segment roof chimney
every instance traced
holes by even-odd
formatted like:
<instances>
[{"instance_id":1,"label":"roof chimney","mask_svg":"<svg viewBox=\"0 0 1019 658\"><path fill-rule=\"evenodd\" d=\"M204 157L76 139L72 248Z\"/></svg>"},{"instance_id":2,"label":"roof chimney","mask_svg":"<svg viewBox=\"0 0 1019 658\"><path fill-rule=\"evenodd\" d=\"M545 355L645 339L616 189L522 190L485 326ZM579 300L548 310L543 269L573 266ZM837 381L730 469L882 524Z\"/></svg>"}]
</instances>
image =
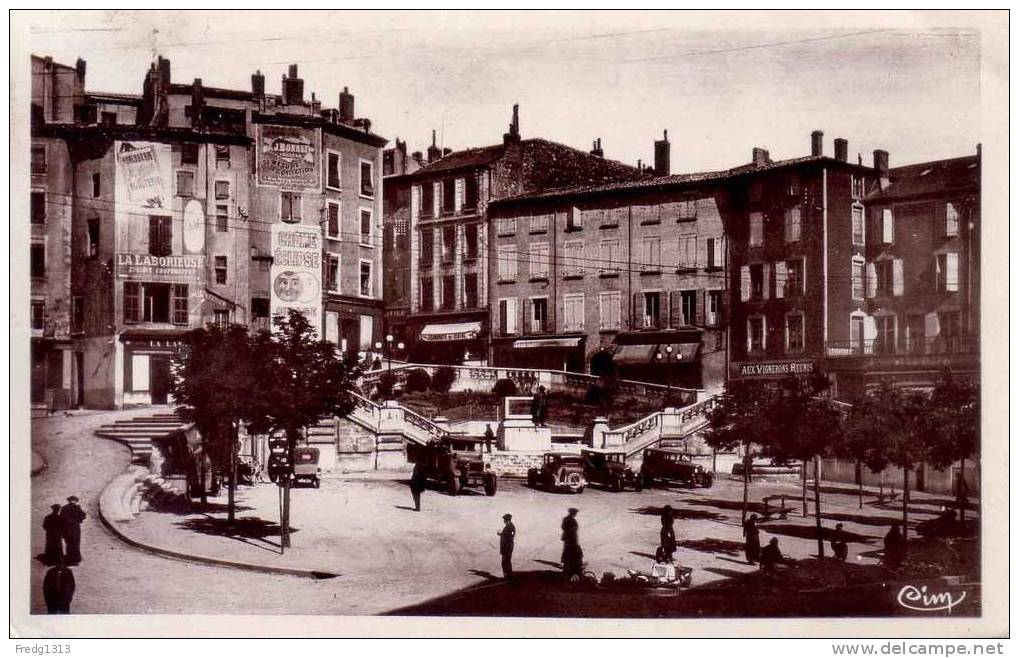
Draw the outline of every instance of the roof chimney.
<instances>
[{"instance_id":1,"label":"roof chimney","mask_svg":"<svg viewBox=\"0 0 1019 658\"><path fill-rule=\"evenodd\" d=\"M657 176L666 176L671 173L670 158L671 145L668 139L667 130L663 130L663 139L654 141L654 169Z\"/></svg>"},{"instance_id":2,"label":"roof chimney","mask_svg":"<svg viewBox=\"0 0 1019 658\"><path fill-rule=\"evenodd\" d=\"M601 147L601 140L602 139L598 138L593 141L593 145L590 154L599 157L604 157L604 153Z\"/></svg>"},{"instance_id":3,"label":"roof chimney","mask_svg":"<svg viewBox=\"0 0 1019 658\"><path fill-rule=\"evenodd\" d=\"M193 128L199 127L201 123L201 108L204 104L204 97L202 81L200 78L195 78L192 87L191 112L191 124Z\"/></svg>"},{"instance_id":4,"label":"roof chimney","mask_svg":"<svg viewBox=\"0 0 1019 658\"><path fill-rule=\"evenodd\" d=\"M265 77L260 70L257 70L251 77L251 82L252 94L257 97L261 97L265 95Z\"/></svg>"},{"instance_id":5,"label":"roof chimney","mask_svg":"<svg viewBox=\"0 0 1019 658\"><path fill-rule=\"evenodd\" d=\"M879 149L873 150L873 167L878 175L880 188L883 189L889 185L889 155L887 151Z\"/></svg>"},{"instance_id":6,"label":"roof chimney","mask_svg":"<svg viewBox=\"0 0 1019 658\"><path fill-rule=\"evenodd\" d=\"M436 132L433 128L432 133L432 144L428 147L427 152L427 159L430 163L435 161L441 158L441 151L437 145L436 140Z\"/></svg>"},{"instance_id":7,"label":"roof chimney","mask_svg":"<svg viewBox=\"0 0 1019 658\"><path fill-rule=\"evenodd\" d=\"M353 121L354 117L354 95L349 93L348 87L345 86L339 96L339 118L342 123L349 123Z\"/></svg>"},{"instance_id":8,"label":"roof chimney","mask_svg":"<svg viewBox=\"0 0 1019 658\"><path fill-rule=\"evenodd\" d=\"M298 69L297 64L290 64L288 70L288 75L283 78L283 100L284 104L302 104L304 101L303 97L304 83L303 79L298 77Z\"/></svg>"},{"instance_id":9,"label":"roof chimney","mask_svg":"<svg viewBox=\"0 0 1019 658\"><path fill-rule=\"evenodd\" d=\"M447 147L443 147L442 150L442 156L444 157L452 153L452 148Z\"/></svg>"},{"instance_id":10,"label":"roof chimney","mask_svg":"<svg viewBox=\"0 0 1019 658\"><path fill-rule=\"evenodd\" d=\"M411 158L418 162L422 162L423 160L423 153L420 151L415 151L411 153Z\"/></svg>"},{"instance_id":11,"label":"roof chimney","mask_svg":"<svg viewBox=\"0 0 1019 658\"><path fill-rule=\"evenodd\" d=\"M161 76L161 83L164 88L171 83L171 65L170 60L159 56L157 60L158 64L158 68Z\"/></svg>"},{"instance_id":12,"label":"roof chimney","mask_svg":"<svg viewBox=\"0 0 1019 658\"><path fill-rule=\"evenodd\" d=\"M79 57L76 62L76 73L79 81L84 83L86 72L86 61Z\"/></svg>"},{"instance_id":13,"label":"roof chimney","mask_svg":"<svg viewBox=\"0 0 1019 658\"><path fill-rule=\"evenodd\" d=\"M814 130L811 134L811 156L823 156L823 132L820 130Z\"/></svg>"},{"instance_id":14,"label":"roof chimney","mask_svg":"<svg viewBox=\"0 0 1019 658\"><path fill-rule=\"evenodd\" d=\"M519 104L514 104L512 118L509 128L509 132L504 135L504 144L517 143L520 141L519 125Z\"/></svg>"},{"instance_id":15,"label":"roof chimney","mask_svg":"<svg viewBox=\"0 0 1019 658\"><path fill-rule=\"evenodd\" d=\"M836 138L834 141L834 156L837 161L843 162L847 162L848 156L848 141L843 138Z\"/></svg>"},{"instance_id":16,"label":"roof chimney","mask_svg":"<svg viewBox=\"0 0 1019 658\"><path fill-rule=\"evenodd\" d=\"M753 166L758 167L763 166L770 163L771 161L769 153L767 149L759 147L754 147L752 151L752 162Z\"/></svg>"}]
</instances>

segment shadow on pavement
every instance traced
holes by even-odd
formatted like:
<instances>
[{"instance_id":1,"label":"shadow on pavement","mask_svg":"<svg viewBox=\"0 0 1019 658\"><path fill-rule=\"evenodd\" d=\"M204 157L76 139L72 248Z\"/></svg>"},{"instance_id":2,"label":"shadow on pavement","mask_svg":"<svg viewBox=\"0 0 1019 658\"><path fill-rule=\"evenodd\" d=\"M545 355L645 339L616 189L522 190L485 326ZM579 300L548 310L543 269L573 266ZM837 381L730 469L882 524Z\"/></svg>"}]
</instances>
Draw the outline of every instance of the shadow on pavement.
<instances>
[{"instance_id":1,"label":"shadow on pavement","mask_svg":"<svg viewBox=\"0 0 1019 658\"><path fill-rule=\"evenodd\" d=\"M743 505L742 500L708 499L687 499L682 501L694 505L713 507L720 509L738 511L742 511ZM747 505L747 510L749 514L751 512L763 514L765 507L763 503L749 501Z\"/></svg>"},{"instance_id":2,"label":"shadow on pavement","mask_svg":"<svg viewBox=\"0 0 1019 658\"><path fill-rule=\"evenodd\" d=\"M195 517L176 523L179 528L203 534L225 537L256 547L275 552L280 548L280 544L266 538L280 536L280 527L277 523L254 517L245 517L236 519L235 523L231 524L226 519L210 517ZM298 528L290 527L290 533L300 532Z\"/></svg>"},{"instance_id":3,"label":"shadow on pavement","mask_svg":"<svg viewBox=\"0 0 1019 658\"><path fill-rule=\"evenodd\" d=\"M760 527L762 531L772 534L788 536L804 539L816 539L817 533L815 526L787 524L775 524L769 523ZM869 544L874 543L874 538L867 536L858 534L843 530L842 535L847 542ZM822 538L826 541L830 540L834 537L835 529L823 527L822 530Z\"/></svg>"},{"instance_id":4,"label":"shadow on pavement","mask_svg":"<svg viewBox=\"0 0 1019 658\"><path fill-rule=\"evenodd\" d=\"M554 562L546 560L540 559L534 559L533 561L537 563L542 564L553 567L558 570L558 569L562 569L562 564L558 562Z\"/></svg>"},{"instance_id":5,"label":"shadow on pavement","mask_svg":"<svg viewBox=\"0 0 1019 658\"><path fill-rule=\"evenodd\" d=\"M725 518L724 516L716 513L702 510L693 510L682 507L673 509L673 518L677 520L717 520ZM661 516L664 508L655 506L646 506L632 509L631 512L637 514L655 516Z\"/></svg>"},{"instance_id":6,"label":"shadow on pavement","mask_svg":"<svg viewBox=\"0 0 1019 658\"><path fill-rule=\"evenodd\" d=\"M832 513L822 512L822 518L826 520L855 523L863 525L882 526L890 526L901 522L901 517L881 516L858 514Z\"/></svg>"},{"instance_id":7,"label":"shadow on pavement","mask_svg":"<svg viewBox=\"0 0 1019 658\"><path fill-rule=\"evenodd\" d=\"M709 572L729 578L733 578L745 576L747 574L753 572L743 572L730 569L715 567L705 567L704 570Z\"/></svg>"},{"instance_id":8,"label":"shadow on pavement","mask_svg":"<svg viewBox=\"0 0 1019 658\"><path fill-rule=\"evenodd\" d=\"M744 547L743 542L713 538L707 538L696 540L684 540L676 542L679 547L706 553L720 553L731 556L739 555L743 551Z\"/></svg>"}]
</instances>

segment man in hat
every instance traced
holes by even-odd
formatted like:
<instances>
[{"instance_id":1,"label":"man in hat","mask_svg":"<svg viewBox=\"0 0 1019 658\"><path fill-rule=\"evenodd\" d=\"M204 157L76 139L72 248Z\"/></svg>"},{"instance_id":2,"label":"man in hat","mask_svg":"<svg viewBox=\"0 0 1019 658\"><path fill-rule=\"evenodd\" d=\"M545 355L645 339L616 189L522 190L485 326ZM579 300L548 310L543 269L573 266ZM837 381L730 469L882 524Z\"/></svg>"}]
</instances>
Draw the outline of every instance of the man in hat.
<instances>
[{"instance_id":1,"label":"man in hat","mask_svg":"<svg viewBox=\"0 0 1019 658\"><path fill-rule=\"evenodd\" d=\"M661 517L660 546L663 550L667 561L672 563L674 554L677 548L676 538L674 530L674 521L673 510L670 505L665 505L662 512Z\"/></svg>"},{"instance_id":2,"label":"man in hat","mask_svg":"<svg viewBox=\"0 0 1019 658\"><path fill-rule=\"evenodd\" d=\"M563 573L567 580L574 576L582 575L583 554L579 542L579 525L575 517L579 511L577 508L569 508L568 514L563 520L561 525L562 531L563 550L561 560L563 567Z\"/></svg>"},{"instance_id":3,"label":"man in hat","mask_svg":"<svg viewBox=\"0 0 1019 658\"><path fill-rule=\"evenodd\" d=\"M836 560L842 562L847 561L848 551L848 545L842 523L837 523L835 529L834 535L831 540L831 546Z\"/></svg>"},{"instance_id":4,"label":"man in hat","mask_svg":"<svg viewBox=\"0 0 1019 658\"><path fill-rule=\"evenodd\" d=\"M500 552L502 559L502 567L503 575L506 580L510 580L513 578L512 559L512 555L514 547L515 531L515 527L512 521L512 515L508 513L503 515L504 525L503 529L497 533L500 537Z\"/></svg>"},{"instance_id":5,"label":"man in hat","mask_svg":"<svg viewBox=\"0 0 1019 658\"><path fill-rule=\"evenodd\" d=\"M410 481L410 487L415 508L418 513L421 509L421 495L426 488L427 475L423 464L415 464Z\"/></svg>"},{"instance_id":6,"label":"man in hat","mask_svg":"<svg viewBox=\"0 0 1019 658\"><path fill-rule=\"evenodd\" d=\"M62 533L62 527L60 516L61 504L53 504L51 507L51 513L44 517L43 526L45 533L45 552L43 558L46 565L55 565L63 558Z\"/></svg>"},{"instance_id":7,"label":"man in hat","mask_svg":"<svg viewBox=\"0 0 1019 658\"><path fill-rule=\"evenodd\" d=\"M66 564L70 566L80 564L81 560L80 545L81 531L80 527L87 515L78 505L79 500L77 496L68 496L68 504L64 505L60 512L60 519L66 551Z\"/></svg>"}]
</instances>

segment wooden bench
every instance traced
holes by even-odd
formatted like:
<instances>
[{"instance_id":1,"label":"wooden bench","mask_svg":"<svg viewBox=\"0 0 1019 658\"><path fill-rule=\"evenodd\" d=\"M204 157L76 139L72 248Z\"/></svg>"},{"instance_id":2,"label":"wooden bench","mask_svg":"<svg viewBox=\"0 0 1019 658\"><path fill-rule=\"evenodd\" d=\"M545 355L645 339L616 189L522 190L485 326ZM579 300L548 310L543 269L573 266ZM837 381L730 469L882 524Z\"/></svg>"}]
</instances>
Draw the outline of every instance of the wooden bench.
<instances>
[{"instance_id":1,"label":"wooden bench","mask_svg":"<svg viewBox=\"0 0 1019 658\"><path fill-rule=\"evenodd\" d=\"M785 504L787 499L800 499L800 497L795 497L782 494L776 494L763 497L764 509L762 514L764 520L770 520L774 515L783 520L787 519L790 512L795 511L794 508L789 507ZM771 506L771 502L779 499L780 505L776 507Z\"/></svg>"}]
</instances>

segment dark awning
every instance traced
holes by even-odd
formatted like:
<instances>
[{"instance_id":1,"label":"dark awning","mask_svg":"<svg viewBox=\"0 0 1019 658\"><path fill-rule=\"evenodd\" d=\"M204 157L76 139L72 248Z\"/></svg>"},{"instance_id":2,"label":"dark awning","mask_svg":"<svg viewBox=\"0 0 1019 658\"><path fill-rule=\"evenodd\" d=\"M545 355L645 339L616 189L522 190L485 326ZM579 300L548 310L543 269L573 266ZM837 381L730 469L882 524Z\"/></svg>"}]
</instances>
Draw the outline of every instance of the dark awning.
<instances>
[{"instance_id":1,"label":"dark awning","mask_svg":"<svg viewBox=\"0 0 1019 658\"><path fill-rule=\"evenodd\" d=\"M540 338L523 338L514 341L513 348L518 349L547 348L574 348L580 345L582 337L542 337Z\"/></svg>"},{"instance_id":2,"label":"dark awning","mask_svg":"<svg viewBox=\"0 0 1019 658\"><path fill-rule=\"evenodd\" d=\"M477 338L481 330L481 322L462 322L460 323L436 324L426 325L421 332L420 337L421 341L433 342L463 340L467 340Z\"/></svg>"},{"instance_id":3,"label":"dark awning","mask_svg":"<svg viewBox=\"0 0 1019 658\"><path fill-rule=\"evenodd\" d=\"M613 356L613 363L620 365L647 365L653 362L653 355L657 347L656 345L624 345L620 346Z\"/></svg>"}]
</instances>

